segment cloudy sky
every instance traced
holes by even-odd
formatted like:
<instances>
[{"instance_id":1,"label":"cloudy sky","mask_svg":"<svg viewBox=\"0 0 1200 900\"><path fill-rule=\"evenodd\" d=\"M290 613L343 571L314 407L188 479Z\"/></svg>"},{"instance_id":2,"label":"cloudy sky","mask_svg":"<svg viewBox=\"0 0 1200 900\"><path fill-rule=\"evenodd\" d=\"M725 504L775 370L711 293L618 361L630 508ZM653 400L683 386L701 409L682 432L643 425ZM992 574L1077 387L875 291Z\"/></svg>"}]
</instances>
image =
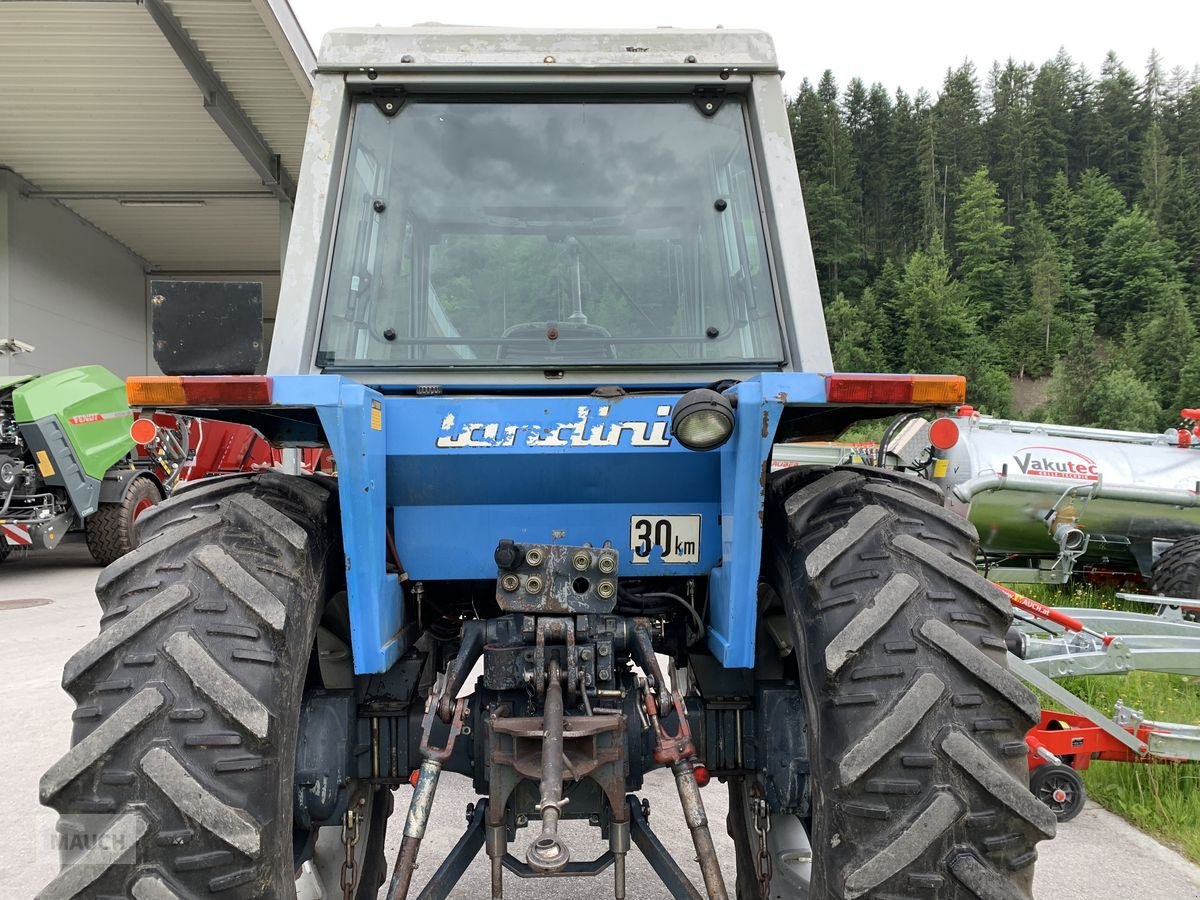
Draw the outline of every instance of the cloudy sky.
<instances>
[{"instance_id":1,"label":"cloudy sky","mask_svg":"<svg viewBox=\"0 0 1200 900\"><path fill-rule=\"evenodd\" d=\"M1200 3L1195 0L1157 0L1141 4L1108 0L956 0L797 2L793 0L751 0L738 4L700 0L574 2L447 0L411 0L403 3L369 0L289 0L315 49L330 28L359 25L410 25L425 22L536 27L710 27L716 25L762 28L773 34L790 91L805 77L816 80L825 68L833 69L843 87L851 75L913 92L921 86L935 92L948 68L969 57L984 76L993 60L1009 57L1041 63L1063 47L1095 73L1110 48L1140 77L1151 49L1158 49L1168 71L1178 64L1190 70L1200 62Z\"/></svg>"}]
</instances>

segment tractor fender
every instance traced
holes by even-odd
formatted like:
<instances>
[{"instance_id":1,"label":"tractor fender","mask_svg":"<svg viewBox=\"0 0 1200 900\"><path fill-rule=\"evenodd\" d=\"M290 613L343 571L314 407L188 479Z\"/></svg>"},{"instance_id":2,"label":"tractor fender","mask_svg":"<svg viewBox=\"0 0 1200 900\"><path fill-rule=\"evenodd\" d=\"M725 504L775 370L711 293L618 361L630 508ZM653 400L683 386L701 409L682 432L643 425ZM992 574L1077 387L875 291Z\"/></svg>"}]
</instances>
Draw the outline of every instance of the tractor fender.
<instances>
[{"instance_id":1,"label":"tractor fender","mask_svg":"<svg viewBox=\"0 0 1200 900\"><path fill-rule=\"evenodd\" d=\"M259 473L254 471L239 471L224 474L209 476L192 480L180 480L173 492L173 497L219 482L225 482L240 479L248 479Z\"/></svg>"},{"instance_id":2,"label":"tractor fender","mask_svg":"<svg viewBox=\"0 0 1200 900\"><path fill-rule=\"evenodd\" d=\"M229 482L240 479L247 480L263 474L263 470L248 470L211 476L188 481L180 481L172 492L172 496L180 496L212 485L221 482ZM336 499L338 495L339 484L335 478L316 475L302 475L297 477L320 485Z\"/></svg>"},{"instance_id":3,"label":"tractor fender","mask_svg":"<svg viewBox=\"0 0 1200 900\"><path fill-rule=\"evenodd\" d=\"M167 492L159 477L154 472L147 468L123 468L119 469L110 469L105 475L100 485L98 503L120 503L124 497L129 484L138 477L147 477L155 484L162 498L167 497Z\"/></svg>"},{"instance_id":4,"label":"tractor fender","mask_svg":"<svg viewBox=\"0 0 1200 900\"><path fill-rule=\"evenodd\" d=\"M56 415L52 414L37 420L19 423L20 432L33 459L37 461L39 470L44 481L48 486L64 488L75 513L81 520L92 514L98 506L100 481L87 473L80 458L70 440L69 435Z\"/></svg>"}]
</instances>

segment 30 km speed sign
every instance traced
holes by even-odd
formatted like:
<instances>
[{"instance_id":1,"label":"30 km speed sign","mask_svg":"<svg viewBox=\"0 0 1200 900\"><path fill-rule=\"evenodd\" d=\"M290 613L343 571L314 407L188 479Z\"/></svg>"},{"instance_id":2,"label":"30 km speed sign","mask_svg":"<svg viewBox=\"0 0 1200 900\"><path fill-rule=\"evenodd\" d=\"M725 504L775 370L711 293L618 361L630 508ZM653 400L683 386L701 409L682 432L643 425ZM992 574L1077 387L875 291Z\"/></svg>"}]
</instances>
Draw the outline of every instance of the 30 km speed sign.
<instances>
[{"instance_id":1,"label":"30 km speed sign","mask_svg":"<svg viewBox=\"0 0 1200 900\"><path fill-rule=\"evenodd\" d=\"M630 546L633 564L649 563L657 547L661 555L662 563L693 564L699 563L701 515L668 516L636 515L631 517L630 530Z\"/></svg>"}]
</instances>

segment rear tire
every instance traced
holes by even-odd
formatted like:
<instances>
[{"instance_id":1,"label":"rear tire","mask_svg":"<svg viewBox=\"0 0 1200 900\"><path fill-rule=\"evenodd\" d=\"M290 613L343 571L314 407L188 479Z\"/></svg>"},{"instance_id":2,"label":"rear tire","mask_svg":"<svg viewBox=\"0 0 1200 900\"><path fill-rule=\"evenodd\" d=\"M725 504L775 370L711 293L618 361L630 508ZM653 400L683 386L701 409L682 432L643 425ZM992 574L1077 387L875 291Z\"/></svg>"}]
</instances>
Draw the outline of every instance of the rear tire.
<instances>
[{"instance_id":1,"label":"rear tire","mask_svg":"<svg viewBox=\"0 0 1200 900\"><path fill-rule=\"evenodd\" d=\"M936 487L886 470L850 465L833 469L783 471L769 482L763 577L778 596L791 624L807 714L811 807L806 822L814 853L810 897L920 897L1031 900L1035 842L1055 835L1055 817L1029 793L1024 736L1040 713L1034 695L1007 670L1004 638L1012 617L1007 598L974 570L977 538L971 525L943 508ZM741 896L763 897L756 877L738 878ZM768 897L796 897L771 885Z\"/></svg>"},{"instance_id":2,"label":"rear tire","mask_svg":"<svg viewBox=\"0 0 1200 900\"><path fill-rule=\"evenodd\" d=\"M1155 562L1152 570L1151 589L1154 594L1185 599L1194 599L1200 602L1200 535L1195 535L1175 542L1164 551ZM1190 607L1185 610L1185 615L1194 618L1200 612L1200 608Z\"/></svg>"},{"instance_id":3,"label":"rear tire","mask_svg":"<svg viewBox=\"0 0 1200 900\"><path fill-rule=\"evenodd\" d=\"M101 573L97 587L103 610L100 635L67 661L62 685L77 701L72 749L41 778L41 801L61 813L59 831L94 836L100 828L114 837L71 859L38 897L184 897L247 898L290 896L294 888L292 789L299 712L317 621L326 592L329 491L311 481L267 473L191 490L156 508L144 521L143 544ZM114 849L137 844L136 867L124 863Z\"/></svg>"},{"instance_id":4,"label":"rear tire","mask_svg":"<svg viewBox=\"0 0 1200 900\"><path fill-rule=\"evenodd\" d=\"M85 535L88 548L94 560L101 565L109 565L136 548L138 542L135 523L142 514L162 500L162 495L153 480L147 476L134 477L128 484L120 502L101 503L96 512L85 521Z\"/></svg>"}]
</instances>

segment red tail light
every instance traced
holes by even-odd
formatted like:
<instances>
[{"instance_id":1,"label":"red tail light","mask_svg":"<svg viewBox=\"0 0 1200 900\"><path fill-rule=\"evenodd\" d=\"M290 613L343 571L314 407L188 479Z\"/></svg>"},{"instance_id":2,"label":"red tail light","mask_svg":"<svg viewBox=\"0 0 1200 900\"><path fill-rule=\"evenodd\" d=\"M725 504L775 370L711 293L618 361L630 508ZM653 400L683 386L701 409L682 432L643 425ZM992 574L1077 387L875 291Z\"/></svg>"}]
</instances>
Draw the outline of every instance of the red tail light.
<instances>
[{"instance_id":1,"label":"red tail light","mask_svg":"<svg viewBox=\"0 0 1200 900\"><path fill-rule=\"evenodd\" d=\"M142 376L127 379L127 398L130 405L136 407L168 407L191 406L224 407L233 406L265 406L271 404L271 378L264 376Z\"/></svg>"},{"instance_id":2,"label":"red tail light","mask_svg":"<svg viewBox=\"0 0 1200 900\"><path fill-rule=\"evenodd\" d=\"M826 398L829 403L864 404L956 405L965 402L966 380L963 376L943 375L891 375L869 374L839 374L826 376Z\"/></svg>"}]
</instances>

